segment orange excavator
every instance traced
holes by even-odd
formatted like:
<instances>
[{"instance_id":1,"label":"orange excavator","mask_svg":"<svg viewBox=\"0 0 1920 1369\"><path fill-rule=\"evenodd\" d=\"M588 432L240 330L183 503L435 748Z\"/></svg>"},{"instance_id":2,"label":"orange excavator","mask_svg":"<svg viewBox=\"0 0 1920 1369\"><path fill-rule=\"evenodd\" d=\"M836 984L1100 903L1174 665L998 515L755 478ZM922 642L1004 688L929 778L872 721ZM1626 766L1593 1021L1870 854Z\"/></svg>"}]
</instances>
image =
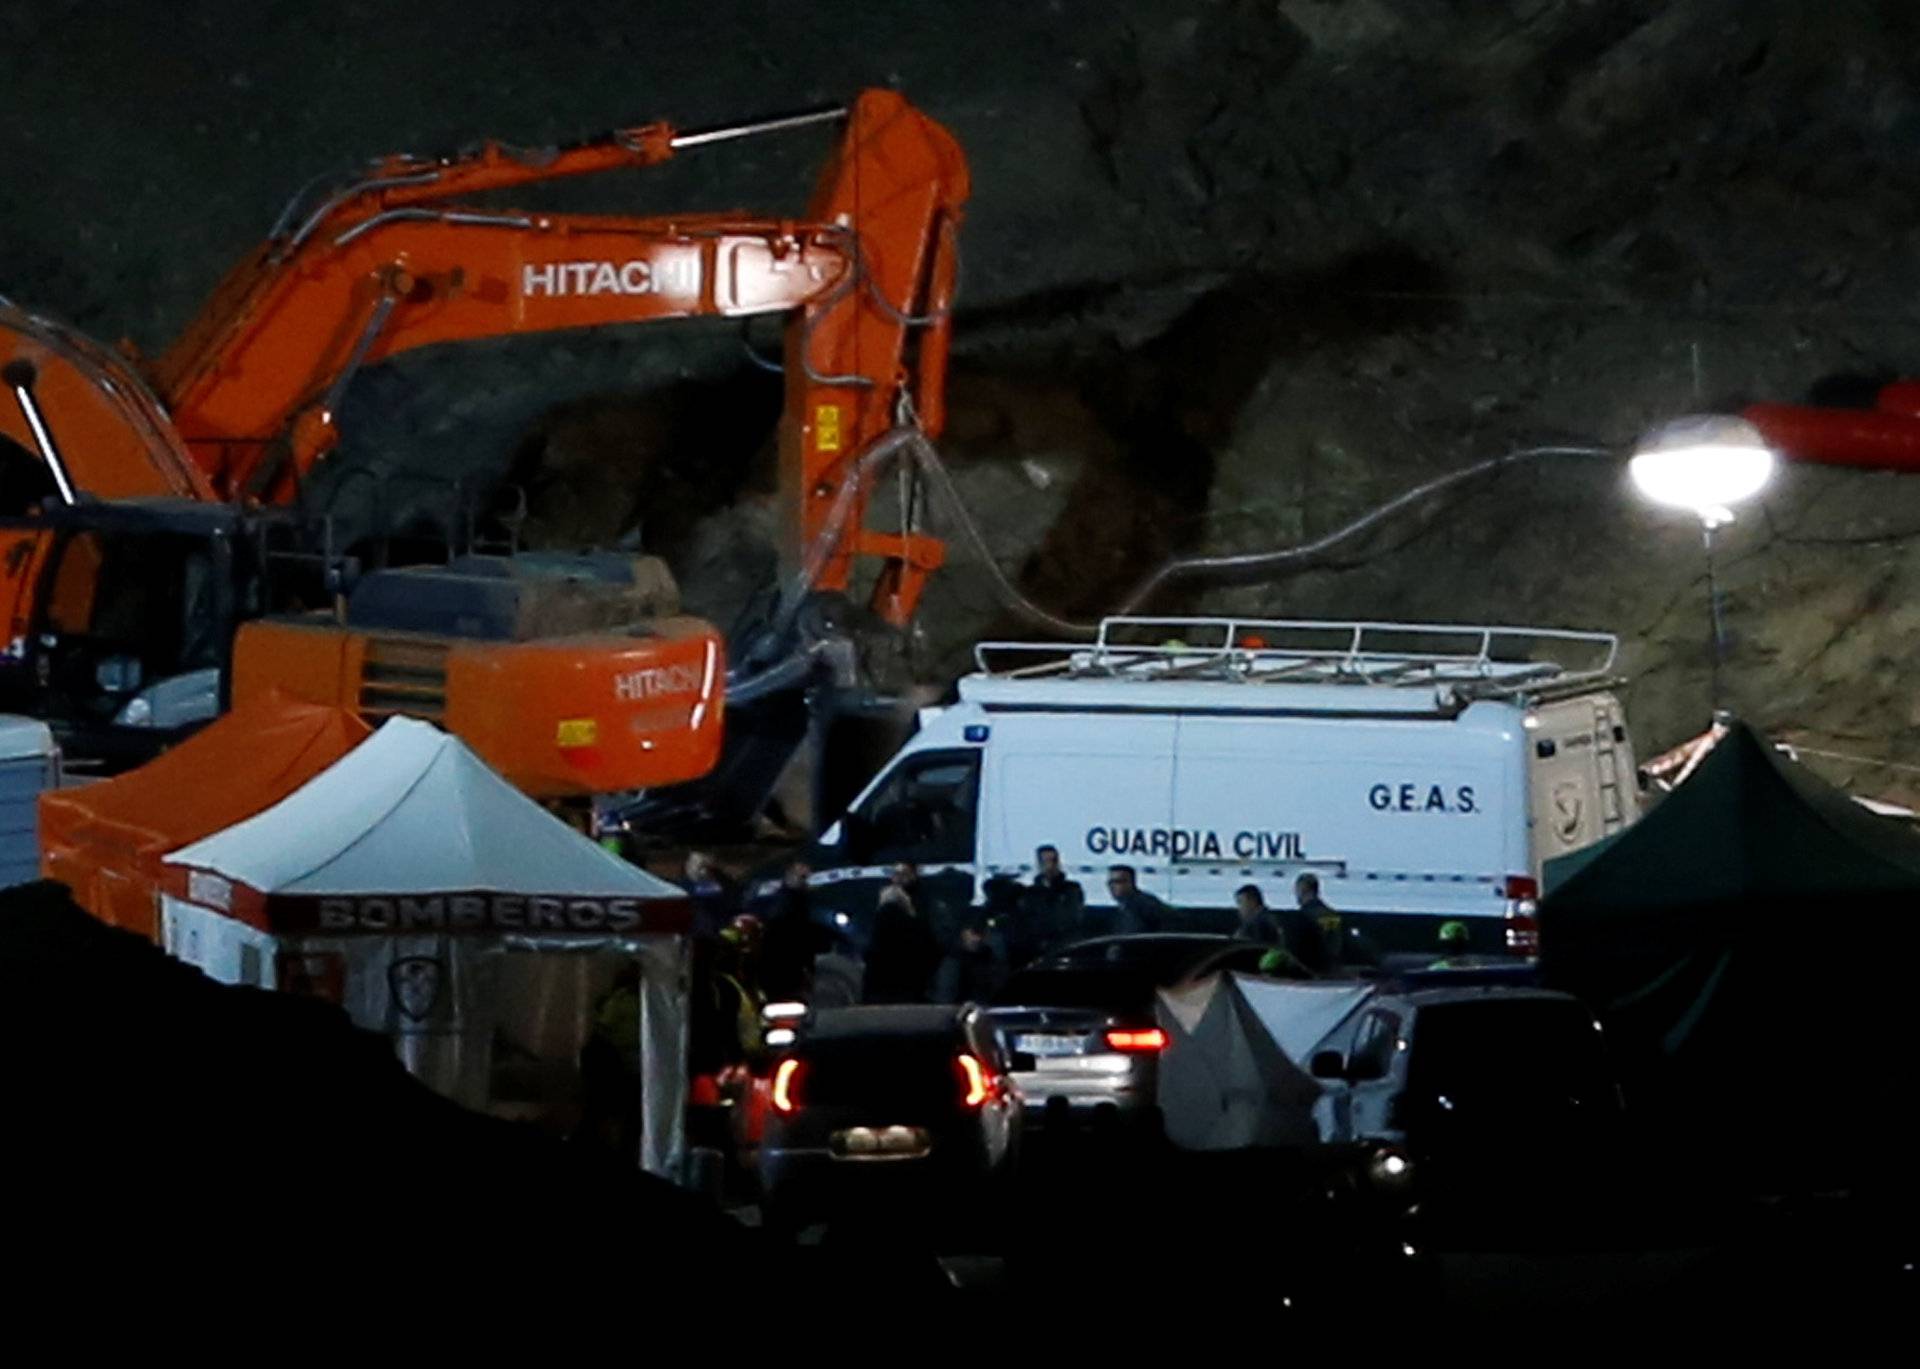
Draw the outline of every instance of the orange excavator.
<instances>
[{"instance_id":1,"label":"orange excavator","mask_svg":"<svg viewBox=\"0 0 1920 1369\"><path fill-rule=\"evenodd\" d=\"M270 688L379 715L401 711L442 721L531 794L559 798L657 788L704 776L719 762L728 669L719 633L682 615L657 569L624 557L455 557L448 564L356 573L332 548L330 527L300 513L303 480L337 443L340 400L360 368L415 348L471 339L667 319L787 314L779 469L787 512L778 631L753 646L758 683L807 673L794 599L845 595L861 562L876 562L869 607L886 624L906 625L945 547L910 525L891 532L867 527L867 494L902 432L937 435L943 419L958 227L969 187L965 159L950 134L895 93L870 90L845 108L686 133L656 122L558 148L524 152L497 142L448 158L388 157L341 186L295 199L265 243L234 269L178 341L149 365L132 361L61 325L0 303L0 502L0 606L9 612L6 705L50 718L82 756L135 761L237 698ZM830 121L844 128L801 219L719 213L623 218L474 207L463 198L565 177L655 165L699 147Z\"/></svg>"}]
</instances>

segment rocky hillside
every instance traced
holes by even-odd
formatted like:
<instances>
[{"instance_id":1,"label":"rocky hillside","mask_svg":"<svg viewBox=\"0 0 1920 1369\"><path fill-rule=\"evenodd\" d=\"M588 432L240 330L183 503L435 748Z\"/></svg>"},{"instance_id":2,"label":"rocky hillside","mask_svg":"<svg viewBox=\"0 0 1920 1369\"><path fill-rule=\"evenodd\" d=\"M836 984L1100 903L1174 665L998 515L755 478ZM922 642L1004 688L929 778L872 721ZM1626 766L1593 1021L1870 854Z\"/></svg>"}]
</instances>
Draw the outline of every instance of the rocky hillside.
<instances>
[{"instance_id":1,"label":"rocky hillside","mask_svg":"<svg viewBox=\"0 0 1920 1369\"><path fill-rule=\"evenodd\" d=\"M1545 438L1620 444L1657 417L1757 398L1858 397L1875 378L1919 369L1916 155L1920 135L1920 11L1885 0L1116 0L897 6L818 0L806 6L463 3L155 6L44 1L0 9L0 68L12 113L0 133L0 292L150 348L163 343L296 187L316 172L387 150L449 148L490 133L532 144L664 114L689 125L819 103L871 83L896 84L956 131L974 164L949 457L1004 566L1051 609L1095 615L1168 554L1281 546L1321 533L1423 477ZM508 480L528 492L528 536L558 542L640 536L676 561L694 603L724 618L763 575L771 522L764 459L777 393L726 328L667 329L450 349L377 369L356 382L327 499L366 532L447 517L454 474L473 492ZM1425 506L1307 571L1272 583L1184 589L1157 608L1609 626L1626 636L1638 743L1649 752L1698 731L1708 711L1705 586L1698 529L1636 501L1612 462L1539 462ZM1828 773L1872 794L1920 797L1919 716L1908 680L1920 663L1920 480L1797 470L1723 538L1731 649L1725 702L1816 752ZM798 207L817 147L800 138L542 196L556 208ZM931 594L917 660L931 680L975 634L1014 627L965 556Z\"/></svg>"}]
</instances>

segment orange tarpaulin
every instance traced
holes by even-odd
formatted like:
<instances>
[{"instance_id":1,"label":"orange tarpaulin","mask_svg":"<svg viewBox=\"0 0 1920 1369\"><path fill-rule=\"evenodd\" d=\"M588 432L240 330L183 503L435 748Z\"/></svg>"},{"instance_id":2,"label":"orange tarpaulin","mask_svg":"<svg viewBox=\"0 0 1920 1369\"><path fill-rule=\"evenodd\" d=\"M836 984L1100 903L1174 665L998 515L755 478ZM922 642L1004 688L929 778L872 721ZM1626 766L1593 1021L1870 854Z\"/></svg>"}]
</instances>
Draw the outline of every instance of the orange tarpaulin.
<instances>
[{"instance_id":1,"label":"orange tarpaulin","mask_svg":"<svg viewBox=\"0 0 1920 1369\"><path fill-rule=\"evenodd\" d=\"M371 733L354 713L269 694L236 709L146 765L111 780L42 794L39 803L42 874L69 884L80 905L105 922L158 940L157 898L163 854L226 828L277 802L340 759Z\"/></svg>"}]
</instances>

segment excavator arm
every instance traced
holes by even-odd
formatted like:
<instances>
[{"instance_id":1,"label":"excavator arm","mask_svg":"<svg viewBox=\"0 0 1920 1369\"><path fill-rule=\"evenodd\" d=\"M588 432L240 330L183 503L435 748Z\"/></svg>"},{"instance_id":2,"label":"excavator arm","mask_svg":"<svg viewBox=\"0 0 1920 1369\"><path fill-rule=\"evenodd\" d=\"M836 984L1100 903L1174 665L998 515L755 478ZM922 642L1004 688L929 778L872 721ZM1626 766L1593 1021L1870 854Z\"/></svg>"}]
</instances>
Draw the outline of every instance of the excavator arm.
<instances>
[{"instance_id":1,"label":"excavator arm","mask_svg":"<svg viewBox=\"0 0 1920 1369\"><path fill-rule=\"evenodd\" d=\"M437 343L676 318L790 313L781 444L783 480L791 503L789 562L807 566L813 589L847 589L857 556L881 558L873 606L890 621L904 624L944 550L936 540L908 529L883 534L865 528L867 450L903 421L934 436L942 423L958 220L969 188L965 160L949 133L892 91L867 91L848 109L686 134L656 123L543 153L521 153L496 142L454 159L385 158L361 180L287 214L273 236L228 276L201 315L149 371L193 460L221 496L285 502L338 439L335 417L348 382L362 366ZM689 147L843 117L844 135L801 221L721 214L628 218L463 207L454 197L664 161Z\"/></svg>"}]
</instances>

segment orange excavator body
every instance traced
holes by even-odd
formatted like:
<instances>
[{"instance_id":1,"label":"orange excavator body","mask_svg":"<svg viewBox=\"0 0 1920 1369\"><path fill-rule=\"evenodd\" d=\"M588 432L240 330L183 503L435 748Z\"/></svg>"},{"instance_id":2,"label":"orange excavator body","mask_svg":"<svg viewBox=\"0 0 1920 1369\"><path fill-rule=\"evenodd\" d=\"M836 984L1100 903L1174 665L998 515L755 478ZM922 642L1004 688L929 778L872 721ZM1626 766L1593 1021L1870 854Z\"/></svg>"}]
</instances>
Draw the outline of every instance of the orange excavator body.
<instances>
[{"instance_id":1,"label":"orange excavator body","mask_svg":"<svg viewBox=\"0 0 1920 1369\"><path fill-rule=\"evenodd\" d=\"M41 362L36 392L76 486L99 499L147 495L295 504L303 479L337 442L336 415L348 381L365 365L436 343L678 318L789 314L780 470L789 506L787 564L805 567L813 591L848 590L859 558L878 558L871 604L888 621L904 626L945 549L922 532L868 530L866 449L902 422L936 436L943 418L957 226L969 188L965 160L949 133L892 91L866 91L844 112L843 138L801 220L718 214L626 218L470 208L452 197L661 162L687 148L824 119L821 114L688 134L658 123L535 154L493 143L455 158L387 157L354 183L290 214L267 242L232 271L179 340L134 380L111 354L85 343L93 367ZM233 646L233 698L276 687L319 702L437 717L528 792L555 796L654 787L705 774L718 755L726 668L718 632L692 619L656 620L645 633L502 641L358 628L321 617L244 623ZM4 571L23 606L40 601L44 547L19 531ZM434 657L423 698L382 697L382 659ZM44 344L33 330L0 317L0 364ZM16 638L34 614L14 612Z\"/></svg>"},{"instance_id":2,"label":"orange excavator body","mask_svg":"<svg viewBox=\"0 0 1920 1369\"><path fill-rule=\"evenodd\" d=\"M472 641L433 635L342 630L329 620L265 619L243 625L235 639L232 700L238 705L276 691L301 699L345 706L373 723L396 714L425 718L456 734L518 787L536 798L555 799L688 782L710 773L721 755L725 665L722 644L712 628L696 618L654 619L644 637L567 636L522 642Z\"/></svg>"}]
</instances>

